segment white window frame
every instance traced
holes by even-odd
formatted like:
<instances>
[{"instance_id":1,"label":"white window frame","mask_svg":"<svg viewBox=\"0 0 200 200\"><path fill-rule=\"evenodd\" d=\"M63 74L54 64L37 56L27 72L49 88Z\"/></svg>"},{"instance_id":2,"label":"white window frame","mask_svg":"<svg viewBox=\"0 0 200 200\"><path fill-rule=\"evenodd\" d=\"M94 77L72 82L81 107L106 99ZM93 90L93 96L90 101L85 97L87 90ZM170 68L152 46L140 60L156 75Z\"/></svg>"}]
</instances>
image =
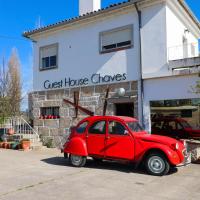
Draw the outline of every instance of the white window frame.
<instances>
[{"instance_id":1,"label":"white window frame","mask_svg":"<svg viewBox=\"0 0 200 200\"><path fill-rule=\"evenodd\" d=\"M58 68L58 43L54 43L54 44L43 46L39 48L39 70L42 71L54 69ZM42 66L42 50L49 49L47 48L51 48L54 47L56 48L56 65L51 67L45 68Z\"/></svg>"},{"instance_id":2,"label":"white window frame","mask_svg":"<svg viewBox=\"0 0 200 200\"><path fill-rule=\"evenodd\" d=\"M134 43L133 39L134 41L133 37L134 39L134 31L133 31L134 29L133 24L129 24L129 25L124 26L112 29L105 31L99 33L99 51L101 54L104 53L108 53L116 51L118 51L131 48L134 46L133 41ZM113 49L103 50L102 45L102 36L106 33L110 33L124 30L126 29L130 29L131 31L131 44L119 47L111 48Z\"/></svg>"}]
</instances>

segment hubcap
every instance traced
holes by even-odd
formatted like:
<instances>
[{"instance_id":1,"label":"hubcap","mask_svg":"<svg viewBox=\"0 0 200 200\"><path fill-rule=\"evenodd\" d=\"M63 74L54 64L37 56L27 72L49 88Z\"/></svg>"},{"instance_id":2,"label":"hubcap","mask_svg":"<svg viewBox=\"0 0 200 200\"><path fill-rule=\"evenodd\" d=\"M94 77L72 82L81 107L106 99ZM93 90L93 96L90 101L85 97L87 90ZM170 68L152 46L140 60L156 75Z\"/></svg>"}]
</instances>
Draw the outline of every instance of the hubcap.
<instances>
[{"instance_id":1,"label":"hubcap","mask_svg":"<svg viewBox=\"0 0 200 200\"><path fill-rule=\"evenodd\" d=\"M71 160L73 164L78 166L78 164L79 166L82 161L82 157L81 156L71 155Z\"/></svg>"},{"instance_id":2,"label":"hubcap","mask_svg":"<svg viewBox=\"0 0 200 200\"><path fill-rule=\"evenodd\" d=\"M156 173L161 173L163 172L165 168L165 164L163 160L159 157L158 156L154 156L150 158L148 162L149 169L153 172Z\"/></svg>"}]
</instances>

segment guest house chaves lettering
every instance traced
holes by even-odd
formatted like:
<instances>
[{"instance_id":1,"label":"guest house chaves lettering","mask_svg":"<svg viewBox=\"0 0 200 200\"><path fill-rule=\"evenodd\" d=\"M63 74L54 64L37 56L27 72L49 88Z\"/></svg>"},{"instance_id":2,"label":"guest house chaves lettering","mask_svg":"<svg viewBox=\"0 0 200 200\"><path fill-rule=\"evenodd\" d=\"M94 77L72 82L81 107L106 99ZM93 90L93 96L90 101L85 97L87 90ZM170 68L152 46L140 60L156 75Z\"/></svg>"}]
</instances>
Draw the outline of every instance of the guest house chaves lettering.
<instances>
[{"instance_id":1,"label":"guest house chaves lettering","mask_svg":"<svg viewBox=\"0 0 200 200\"><path fill-rule=\"evenodd\" d=\"M52 81L48 80L44 81L44 89L54 89L74 87L86 86L92 84L92 85L109 83L113 82L117 82L124 81L127 79L127 74L125 73L121 74L109 75L93 74L89 77L91 78L84 77L86 78L75 79L69 78L64 78L63 80L57 81Z\"/></svg>"}]
</instances>

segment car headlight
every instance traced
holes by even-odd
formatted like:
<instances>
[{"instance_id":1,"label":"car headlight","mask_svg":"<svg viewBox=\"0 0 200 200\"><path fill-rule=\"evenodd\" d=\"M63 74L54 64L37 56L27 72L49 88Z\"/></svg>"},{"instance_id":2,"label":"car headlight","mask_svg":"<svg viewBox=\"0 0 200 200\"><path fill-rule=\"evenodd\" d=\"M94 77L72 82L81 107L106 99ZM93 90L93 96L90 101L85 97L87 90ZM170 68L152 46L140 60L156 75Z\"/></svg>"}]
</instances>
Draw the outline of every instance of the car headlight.
<instances>
[{"instance_id":1,"label":"car headlight","mask_svg":"<svg viewBox=\"0 0 200 200\"><path fill-rule=\"evenodd\" d=\"M173 150L178 150L179 148L179 144L177 143L175 143L171 145Z\"/></svg>"}]
</instances>

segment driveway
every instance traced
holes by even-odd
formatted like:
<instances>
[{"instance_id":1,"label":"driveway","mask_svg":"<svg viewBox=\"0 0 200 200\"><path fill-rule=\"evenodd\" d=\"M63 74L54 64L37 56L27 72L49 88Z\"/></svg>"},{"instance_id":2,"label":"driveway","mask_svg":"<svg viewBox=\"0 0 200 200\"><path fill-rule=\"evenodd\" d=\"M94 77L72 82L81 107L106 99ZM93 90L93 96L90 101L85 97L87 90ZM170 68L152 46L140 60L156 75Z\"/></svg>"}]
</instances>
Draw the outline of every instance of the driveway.
<instances>
[{"instance_id":1,"label":"driveway","mask_svg":"<svg viewBox=\"0 0 200 200\"><path fill-rule=\"evenodd\" d=\"M193 200L200 199L200 165L198 164L179 168L178 171L164 177L156 177L147 175L141 170L133 170L132 166L108 162L97 164L90 160L89 160L85 168L78 168L70 167L67 162L62 156L58 150L52 149L45 149L42 151L30 151L26 152L0 149L0 199L3 200L56 200L60 199L71 200L75 200L79 199L84 200L89 199L94 200L99 199L103 200L110 199L120 200L124 199L131 200L135 199L154 200Z\"/></svg>"}]
</instances>

